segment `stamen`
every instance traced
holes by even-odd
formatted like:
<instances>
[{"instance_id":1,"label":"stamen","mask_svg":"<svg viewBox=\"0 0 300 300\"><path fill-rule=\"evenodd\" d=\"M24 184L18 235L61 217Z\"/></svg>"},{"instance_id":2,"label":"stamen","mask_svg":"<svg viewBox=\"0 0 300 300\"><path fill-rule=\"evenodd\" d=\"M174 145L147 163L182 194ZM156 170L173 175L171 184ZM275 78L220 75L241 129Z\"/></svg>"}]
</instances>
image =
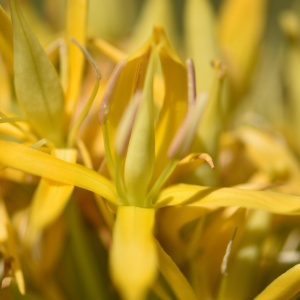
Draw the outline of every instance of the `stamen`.
<instances>
[{"instance_id":1,"label":"stamen","mask_svg":"<svg viewBox=\"0 0 300 300\"><path fill-rule=\"evenodd\" d=\"M103 126L106 122L109 116L113 98L114 93L122 70L126 63L126 61L122 59L116 66L111 76L109 81L102 101L100 110L99 115L99 124Z\"/></svg>"},{"instance_id":2,"label":"stamen","mask_svg":"<svg viewBox=\"0 0 300 300\"><path fill-rule=\"evenodd\" d=\"M178 162L178 160L176 159L172 159L165 168L155 183L152 187L146 198L145 203L146 203L145 207L152 207L153 204L155 204L155 197L163 185L167 180L170 176L174 170Z\"/></svg>"},{"instance_id":3,"label":"stamen","mask_svg":"<svg viewBox=\"0 0 300 300\"><path fill-rule=\"evenodd\" d=\"M190 107L196 100L196 88L195 73L194 64L192 59L187 59L186 63L187 71L187 78L188 96L188 107Z\"/></svg>"},{"instance_id":4,"label":"stamen","mask_svg":"<svg viewBox=\"0 0 300 300\"><path fill-rule=\"evenodd\" d=\"M98 66L90 54L80 45L78 41L77 41L73 38L71 38L72 42L74 42L81 50L85 56L86 58L91 64L94 68L97 74L97 80L94 86L94 88L90 97L88 101L78 117L69 133L67 142L68 148L72 148L74 146L75 142L76 136L82 123L89 111L97 94L99 87L101 76L100 71Z\"/></svg>"},{"instance_id":5,"label":"stamen","mask_svg":"<svg viewBox=\"0 0 300 300\"><path fill-rule=\"evenodd\" d=\"M226 253L225 253L221 266L221 273L225 276L227 276L228 275L227 270L228 261L232 247L233 241L235 237L238 227L239 226L236 226L232 237L226 249Z\"/></svg>"},{"instance_id":6,"label":"stamen","mask_svg":"<svg viewBox=\"0 0 300 300\"><path fill-rule=\"evenodd\" d=\"M175 158L179 160L185 156L189 149L191 145L195 135L200 119L208 100L208 92L202 92L198 97L195 103L191 105L191 109L189 109L185 118L176 135L172 142L168 152L168 156L170 159Z\"/></svg>"},{"instance_id":7,"label":"stamen","mask_svg":"<svg viewBox=\"0 0 300 300\"><path fill-rule=\"evenodd\" d=\"M115 150L116 154L120 157L123 157L127 148L133 127L136 117L140 102L141 102L143 95L142 91L137 91L133 96L131 101L124 112L120 122L116 133L115 142L114 147L115 145Z\"/></svg>"}]
</instances>

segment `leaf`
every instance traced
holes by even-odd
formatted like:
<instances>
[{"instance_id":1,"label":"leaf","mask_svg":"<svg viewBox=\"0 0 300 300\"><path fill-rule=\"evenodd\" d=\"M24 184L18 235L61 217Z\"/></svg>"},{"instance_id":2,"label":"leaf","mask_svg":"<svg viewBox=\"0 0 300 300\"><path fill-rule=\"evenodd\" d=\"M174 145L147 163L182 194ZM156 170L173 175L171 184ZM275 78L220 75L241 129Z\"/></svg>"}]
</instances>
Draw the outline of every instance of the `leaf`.
<instances>
[{"instance_id":1,"label":"leaf","mask_svg":"<svg viewBox=\"0 0 300 300\"><path fill-rule=\"evenodd\" d=\"M224 207L237 206L246 208L266 210L270 212L279 214L296 215L300 214L300 197L295 196L264 191L258 191L246 190L231 188L215 188L182 184L172 186L166 189L161 192L154 207L157 208L166 206L183 205L205 207Z\"/></svg>"},{"instance_id":2,"label":"leaf","mask_svg":"<svg viewBox=\"0 0 300 300\"><path fill-rule=\"evenodd\" d=\"M3 155L0 156L0 164L5 164L10 167L55 181L70 185L77 186L94 192L100 195L110 201L115 205L119 205L115 189L111 182L96 172L77 164L72 164L37 150L21 145L17 143L0 140L0 151Z\"/></svg>"},{"instance_id":3,"label":"leaf","mask_svg":"<svg viewBox=\"0 0 300 300\"><path fill-rule=\"evenodd\" d=\"M15 88L18 100L34 130L42 137L50 140L60 147L63 145L63 133L62 129L64 97L62 88L55 70L51 62L34 34L28 25L21 11L18 0L10 0L11 7L13 30L14 58L14 72Z\"/></svg>"},{"instance_id":4,"label":"leaf","mask_svg":"<svg viewBox=\"0 0 300 300\"><path fill-rule=\"evenodd\" d=\"M117 213L117 217L113 233L113 239L110 259L110 263L112 278L125 300L140 300L144 299L145 295L156 279L157 273L157 259L156 246L154 240L153 232L155 216L155 210L153 209L130 206L119 206Z\"/></svg>"}]
</instances>

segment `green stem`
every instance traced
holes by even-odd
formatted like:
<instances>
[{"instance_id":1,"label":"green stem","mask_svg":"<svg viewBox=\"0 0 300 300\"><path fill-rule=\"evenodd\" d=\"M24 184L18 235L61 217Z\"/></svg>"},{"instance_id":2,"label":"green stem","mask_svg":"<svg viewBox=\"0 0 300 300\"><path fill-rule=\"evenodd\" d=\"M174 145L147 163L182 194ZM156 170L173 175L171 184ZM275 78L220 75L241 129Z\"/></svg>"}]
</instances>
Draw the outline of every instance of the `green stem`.
<instances>
[{"instance_id":1,"label":"green stem","mask_svg":"<svg viewBox=\"0 0 300 300\"><path fill-rule=\"evenodd\" d=\"M105 151L106 159L110 173L112 177L113 179L114 177L114 172L115 168L111 150L110 146L108 130L107 123L106 121L105 124L102 126L103 130L103 135Z\"/></svg>"},{"instance_id":2,"label":"green stem","mask_svg":"<svg viewBox=\"0 0 300 300\"><path fill-rule=\"evenodd\" d=\"M90 97L87 103L81 112L79 116L75 122L68 136L68 139L67 144L68 148L73 148L74 146L76 137L78 132L81 125L88 113L90 109L97 94L99 87L99 85L100 83L98 79L95 84L94 88Z\"/></svg>"}]
</instances>

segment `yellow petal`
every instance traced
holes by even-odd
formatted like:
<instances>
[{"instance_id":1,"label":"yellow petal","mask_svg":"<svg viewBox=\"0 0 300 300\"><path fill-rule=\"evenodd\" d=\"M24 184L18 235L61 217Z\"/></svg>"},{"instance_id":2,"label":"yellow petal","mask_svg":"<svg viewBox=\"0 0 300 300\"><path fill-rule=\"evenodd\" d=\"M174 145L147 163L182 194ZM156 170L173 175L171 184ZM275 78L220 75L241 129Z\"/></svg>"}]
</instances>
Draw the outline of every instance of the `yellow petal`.
<instances>
[{"instance_id":1,"label":"yellow petal","mask_svg":"<svg viewBox=\"0 0 300 300\"><path fill-rule=\"evenodd\" d=\"M281 214L296 215L300 214L300 197L264 191L257 191L243 190L232 188L214 188L182 184L172 186L162 191L158 198L157 203L153 206L156 208L167 206L181 205L185 205L207 207L221 207L238 206L246 208L266 210L270 212Z\"/></svg>"},{"instance_id":2,"label":"yellow petal","mask_svg":"<svg viewBox=\"0 0 300 300\"><path fill-rule=\"evenodd\" d=\"M156 242L158 250L158 262L159 268L166 281L167 281L178 299L183 300L189 299L190 300L196 300L197 298L192 288L189 283L180 270L171 258L163 249L158 242Z\"/></svg>"},{"instance_id":3,"label":"yellow petal","mask_svg":"<svg viewBox=\"0 0 300 300\"><path fill-rule=\"evenodd\" d=\"M155 213L154 209L143 208L130 206L119 206L117 213L117 217L114 229L112 246L110 260L110 266L113 281L119 289L121 294L125 300L140 300L144 299L148 290L154 282L157 274L157 253L156 246L154 241L153 232Z\"/></svg>"},{"instance_id":4,"label":"yellow petal","mask_svg":"<svg viewBox=\"0 0 300 300\"><path fill-rule=\"evenodd\" d=\"M119 204L116 197L115 189L111 182L96 172L77 164L71 164L37 150L12 142L0 141L0 151L4 154L0 156L0 164L5 164L10 167L55 181L57 181L65 184L77 186L94 192L102 196L113 203L117 205Z\"/></svg>"},{"instance_id":5,"label":"yellow petal","mask_svg":"<svg viewBox=\"0 0 300 300\"><path fill-rule=\"evenodd\" d=\"M57 219L59 217L66 206L69 199L73 191L74 186L70 185L66 185L52 180L42 178L36 190L33 198L29 220L30 231L31 229L33 234L42 230ZM77 159L77 151L73 149L55 149L52 154L56 157L67 162L75 164Z\"/></svg>"},{"instance_id":6,"label":"yellow petal","mask_svg":"<svg viewBox=\"0 0 300 300\"><path fill-rule=\"evenodd\" d=\"M191 57L195 63L196 79L196 84L198 91L209 90L213 80L213 70L210 65L211 60L219 58L217 48L216 37L215 18L212 5L209 0L189 0L185 2L185 10L184 19L187 53L187 57Z\"/></svg>"},{"instance_id":7,"label":"yellow petal","mask_svg":"<svg viewBox=\"0 0 300 300\"><path fill-rule=\"evenodd\" d=\"M62 146L63 142L62 122L63 114L64 97L62 88L55 70L51 62L34 34L28 25L21 11L18 0L10 0L13 23L14 55L14 72L15 88L18 100L31 124L41 137L47 138L53 142L58 146Z\"/></svg>"},{"instance_id":8,"label":"yellow petal","mask_svg":"<svg viewBox=\"0 0 300 300\"><path fill-rule=\"evenodd\" d=\"M266 287L264 291L259 294L254 300L270 300L268 299L277 300L285 300L290 299L300 291L300 263L290 269L286 272L277 278L270 284Z\"/></svg>"},{"instance_id":9,"label":"yellow petal","mask_svg":"<svg viewBox=\"0 0 300 300\"><path fill-rule=\"evenodd\" d=\"M156 133L155 131L156 145L155 153L156 157L155 168L153 179L153 183L156 180L169 161L167 154L170 145L175 135L185 116L187 109L187 84L186 68L172 47L162 27L156 26L155 31L161 42L161 46L159 49L159 53L163 75L166 93L164 99L163 106L160 112L159 118L156 125Z\"/></svg>"},{"instance_id":10,"label":"yellow petal","mask_svg":"<svg viewBox=\"0 0 300 300\"><path fill-rule=\"evenodd\" d=\"M69 0L67 7L67 19L66 24L67 28L66 30L69 59L69 85L66 97L66 112L67 118L71 118L75 108L78 98L80 90L83 71L84 69L84 56L80 49L74 44L70 41L70 37L74 37L81 45L85 46L86 40L87 7L87 0Z\"/></svg>"},{"instance_id":11,"label":"yellow petal","mask_svg":"<svg viewBox=\"0 0 300 300\"><path fill-rule=\"evenodd\" d=\"M0 50L2 55L10 70L11 72L13 69L13 37L11 20L9 18L7 14L1 6L0 7Z\"/></svg>"},{"instance_id":12,"label":"yellow petal","mask_svg":"<svg viewBox=\"0 0 300 300\"><path fill-rule=\"evenodd\" d=\"M221 9L218 29L220 42L230 64L231 76L236 89L240 91L246 87L244 86L248 83L249 75L252 70L264 30L266 16L266 12L268 0L225 0Z\"/></svg>"},{"instance_id":13,"label":"yellow petal","mask_svg":"<svg viewBox=\"0 0 300 300\"><path fill-rule=\"evenodd\" d=\"M268 174L272 177L279 178L280 182L284 181L287 183L277 188L278 191L285 193L300 195L299 183L300 177L300 169L296 158L292 152L288 149L286 145L277 138L272 136L257 129L249 127L243 127L235 132L236 135L244 144L247 155L259 170Z\"/></svg>"}]
</instances>

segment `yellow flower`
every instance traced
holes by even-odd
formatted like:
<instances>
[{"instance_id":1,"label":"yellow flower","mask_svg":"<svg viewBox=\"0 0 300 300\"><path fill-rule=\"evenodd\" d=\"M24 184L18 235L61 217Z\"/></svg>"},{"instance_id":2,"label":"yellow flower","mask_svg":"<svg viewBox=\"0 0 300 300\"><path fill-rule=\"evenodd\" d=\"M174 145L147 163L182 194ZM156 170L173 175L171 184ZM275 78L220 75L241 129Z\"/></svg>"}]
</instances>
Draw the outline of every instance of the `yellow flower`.
<instances>
[{"instance_id":1,"label":"yellow flower","mask_svg":"<svg viewBox=\"0 0 300 300\"><path fill-rule=\"evenodd\" d=\"M147 291L153 284L157 275L157 266L179 299L196 299L194 292L177 267L154 239L153 232L155 221L155 211L161 207L179 205L207 207L238 206L257 209L264 209L274 213L298 214L300 203L297 197L269 192L260 192L229 188L213 188L183 184L162 188L165 182L176 167L177 163L186 153L193 139L206 96L202 93L195 99L195 83L189 79L189 94L186 85L186 69L170 45L161 27L156 27L152 36L143 46L119 66L108 87L100 115L100 121L103 127L107 161L114 183L93 171L77 164L67 162L43 152L12 142L0 141L0 149L5 155L0 158L0 163L41 177L47 180L64 183L66 190L70 186L78 186L95 192L117 207L117 216L113 231L113 241L110 259L112 277L124 299L143 299ZM165 97L156 122L154 122L154 106L152 92L157 56L159 56L165 87ZM192 69L189 62L187 71L191 79ZM139 89L144 92L135 94ZM129 101L134 93L134 100Z\"/></svg>"}]
</instances>

